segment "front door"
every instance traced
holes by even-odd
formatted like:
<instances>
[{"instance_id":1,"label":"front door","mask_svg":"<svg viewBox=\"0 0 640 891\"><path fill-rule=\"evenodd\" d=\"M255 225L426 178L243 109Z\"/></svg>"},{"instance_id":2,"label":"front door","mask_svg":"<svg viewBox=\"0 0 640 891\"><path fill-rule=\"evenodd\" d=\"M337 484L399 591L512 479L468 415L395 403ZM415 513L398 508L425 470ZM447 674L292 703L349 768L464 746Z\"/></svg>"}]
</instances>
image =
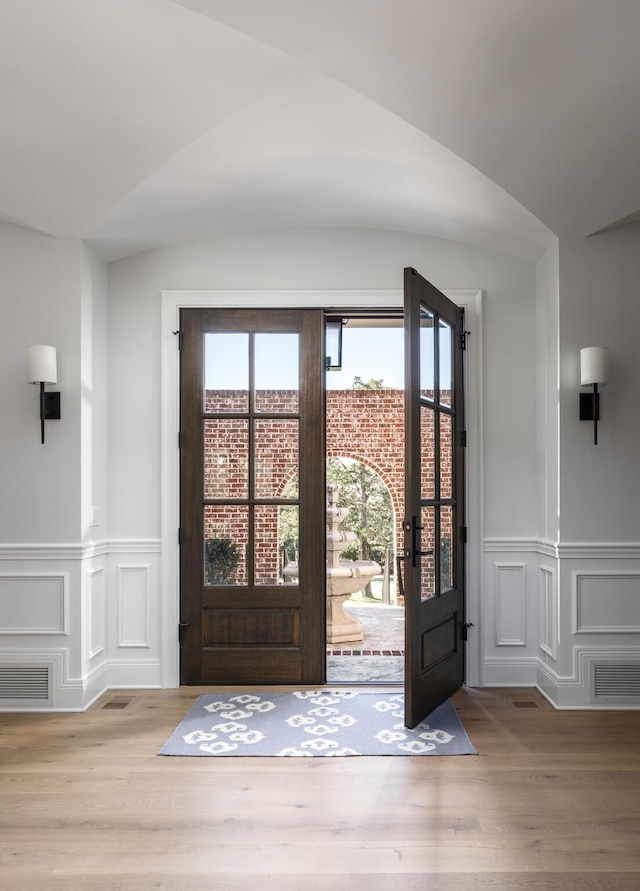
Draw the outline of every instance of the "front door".
<instances>
[{"instance_id":1,"label":"front door","mask_svg":"<svg viewBox=\"0 0 640 891\"><path fill-rule=\"evenodd\" d=\"M323 313L315 310L183 309L181 315L182 352L180 390L181 543L180 554L181 616L181 682L187 684L233 684L324 683L325 674L325 550L323 386Z\"/></svg>"},{"instance_id":2,"label":"front door","mask_svg":"<svg viewBox=\"0 0 640 891\"><path fill-rule=\"evenodd\" d=\"M404 558L405 580L405 724L413 727L463 684L464 678L464 524L463 311L413 269L405 269L405 483Z\"/></svg>"}]
</instances>

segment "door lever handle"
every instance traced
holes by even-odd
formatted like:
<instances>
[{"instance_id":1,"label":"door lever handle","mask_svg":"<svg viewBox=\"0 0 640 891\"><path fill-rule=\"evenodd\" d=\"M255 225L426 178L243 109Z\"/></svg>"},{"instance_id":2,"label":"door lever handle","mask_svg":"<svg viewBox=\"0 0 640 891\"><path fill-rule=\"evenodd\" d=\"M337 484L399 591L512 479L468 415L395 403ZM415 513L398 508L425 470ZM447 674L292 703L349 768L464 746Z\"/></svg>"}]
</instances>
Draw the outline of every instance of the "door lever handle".
<instances>
[{"instance_id":1,"label":"door lever handle","mask_svg":"<svg viewBox=\"0 0 640 891\"><path fill-rule=\"evenodd\" d=\"M424 526L418 523L418 517L413 518L412 532L413 530L412 539L412 545L413 567L417 566L417 557L428 556L433 554L433 550L420 550L420 537L419 533L424 529Z\"/></svg>"},{"instance_id":2,"label":"door lever handle","mask_svg":"<svg viewBox=\"0 0 640 891\"><path fill-rule=\"evenodd\" d=\"M404 599L404 582L403 580L402 569L405 558L405 556L397 553L396 558L397 592L398 595Z\"/></svg>"}]
</instances>

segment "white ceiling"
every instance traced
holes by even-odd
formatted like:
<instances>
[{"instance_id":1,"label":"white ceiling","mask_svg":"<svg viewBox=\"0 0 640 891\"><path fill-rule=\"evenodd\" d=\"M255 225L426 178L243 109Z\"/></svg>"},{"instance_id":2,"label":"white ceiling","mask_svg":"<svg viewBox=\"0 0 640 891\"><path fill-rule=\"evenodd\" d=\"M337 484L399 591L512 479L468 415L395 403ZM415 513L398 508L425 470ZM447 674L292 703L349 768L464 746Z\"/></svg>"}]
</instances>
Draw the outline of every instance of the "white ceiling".
<instances>
[{"instance_id":1,"label":"white ceiling","mask_svg":"<svg viewBox=\"0 0 640 891\"><path fill-rule=\"evenodd\" d=\"M375 227L453 238L536 260L556 236L582 236L636 217L640 211L640 2L636 0L0 0L0 217L53 235L87 238L108 261L142 249L234 231L306 226Z\"/></svg>"}]
</instances>

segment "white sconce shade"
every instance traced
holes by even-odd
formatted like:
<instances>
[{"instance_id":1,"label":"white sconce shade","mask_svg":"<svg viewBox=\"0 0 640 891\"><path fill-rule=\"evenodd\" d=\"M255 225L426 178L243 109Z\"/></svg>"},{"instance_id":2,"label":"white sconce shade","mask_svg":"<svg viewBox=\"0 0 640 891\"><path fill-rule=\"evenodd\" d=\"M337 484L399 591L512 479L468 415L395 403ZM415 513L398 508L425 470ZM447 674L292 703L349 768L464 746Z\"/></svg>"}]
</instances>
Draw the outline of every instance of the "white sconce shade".
<instances>
[{"instance_id":1,"label":"white sconce shade","mask_svg":"<svg viewBox=\"0 0 640 891\"><path fill-rule=\"evenodd\" d=\"M27 348L27 379L29 383L34 384L40 383L51 384L57 384L57 359L56 348L52 346L42 345L32 346Z\"/></svg>"},{"instance_id":2,"label":"white sconce shade","mask_svg":"<svg viewBox=\"0 0 640 891\"><path fill-rule=\"evenodd\" d=\"M609 383L609 348L605 347L588 347L580 350L580 359L581 384L582 386L595 384L601 385Z\"/></svg>"}]
</instances>

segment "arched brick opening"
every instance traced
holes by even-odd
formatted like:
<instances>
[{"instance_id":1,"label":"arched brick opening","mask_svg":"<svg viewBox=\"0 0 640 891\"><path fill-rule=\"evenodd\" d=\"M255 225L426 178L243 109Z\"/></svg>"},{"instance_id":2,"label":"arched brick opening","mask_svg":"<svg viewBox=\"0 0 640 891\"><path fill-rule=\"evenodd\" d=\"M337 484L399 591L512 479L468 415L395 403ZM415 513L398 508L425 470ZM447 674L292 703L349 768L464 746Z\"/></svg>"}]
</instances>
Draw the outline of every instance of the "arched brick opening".
<instances>
[{"instance_id":1,"label":"arched brick opening","mask_svg":"<svg viewBox=\"0 0 640 891\"><path fill-rule=\"evenodd\" d=\"M366 466L376 474L384 484L388 491L391 499L393 514L395 549L397 553L402 547L402 512L404 500L404 493L396 489L396 481L381 467L374 460L350 448L347 444L344 448L327 449L327 459L332 458L338 459L342 458L354 460Z\"/></svg>"},{"instance_id":2,"label":"arched brick opening","mask_svg":"<svg viewBox=\"0 0 640 891\"><path fill-rule=\"evenodd\" d=\"M357 389L343 390L328 390L326 402L326 457L346 457L359 461L374 471L383 481L390 493L394 514L396 551L400 552L403 547L402 521L404 516L404 394L402 390L388 389L379 390Z\"/></svg>"}]
</instances>

